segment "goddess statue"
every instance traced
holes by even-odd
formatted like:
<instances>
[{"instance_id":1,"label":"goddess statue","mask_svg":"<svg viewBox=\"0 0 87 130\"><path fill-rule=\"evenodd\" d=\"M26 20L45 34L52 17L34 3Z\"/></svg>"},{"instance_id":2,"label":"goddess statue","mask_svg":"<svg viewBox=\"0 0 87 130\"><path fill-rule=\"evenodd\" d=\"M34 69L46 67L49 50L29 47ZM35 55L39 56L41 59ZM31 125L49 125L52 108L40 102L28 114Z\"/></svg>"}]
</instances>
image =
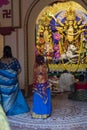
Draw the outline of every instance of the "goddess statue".
<instances>
[{"instance_id":1,"label":"goddess statue","mask_svg":"<svg viewBox=\"0 0 87 130\"><path fill-rule=\"evenodd\" d=\"M77 42L75 41L78 41L77 44L79 41L78 40L80 37L82 33L83 32L87 29L83 28L85 27L85 24L82 24L82 23L84 19L82 18L81 17L79 21L76 20L76 12L74 10L70 9L67 11L66 10L65 17L65 22L63 23L53 15L51 14L49 14L49 17L52 17L55 21L55 22L59 24L59 26L55 26L56 30L62 35L63 39L63 43L66 42L67 43L68 41L69 44L73 44Z\"/></svg>"}]
</instances>

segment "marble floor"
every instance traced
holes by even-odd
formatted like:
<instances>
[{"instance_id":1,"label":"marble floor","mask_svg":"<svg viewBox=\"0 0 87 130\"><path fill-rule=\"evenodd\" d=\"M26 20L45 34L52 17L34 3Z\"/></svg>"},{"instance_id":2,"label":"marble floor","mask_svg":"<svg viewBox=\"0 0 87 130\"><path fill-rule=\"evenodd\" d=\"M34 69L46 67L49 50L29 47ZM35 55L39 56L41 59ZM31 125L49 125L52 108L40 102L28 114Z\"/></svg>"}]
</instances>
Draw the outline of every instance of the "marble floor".
<instances>
[{"instance_id":1,"label":"marble floor","mask_svg":"<svg viewBox=\"0 0 87 130\"><path fill-rule=\"evenodd\" d=\"M52 100L53 110L52 114L49 118L45 119L32 119L31 114L31 112L29 113L16 116L8 117L8 120L10 124L11 128L11 130L87 130L87 102L79 102L70 100L67 98L68 94L67 91L66 93L62 93L58 94L52 96ZM30 98L28 98L27 101L32 108L32 97Z\"/></svg>"}]
</instances>

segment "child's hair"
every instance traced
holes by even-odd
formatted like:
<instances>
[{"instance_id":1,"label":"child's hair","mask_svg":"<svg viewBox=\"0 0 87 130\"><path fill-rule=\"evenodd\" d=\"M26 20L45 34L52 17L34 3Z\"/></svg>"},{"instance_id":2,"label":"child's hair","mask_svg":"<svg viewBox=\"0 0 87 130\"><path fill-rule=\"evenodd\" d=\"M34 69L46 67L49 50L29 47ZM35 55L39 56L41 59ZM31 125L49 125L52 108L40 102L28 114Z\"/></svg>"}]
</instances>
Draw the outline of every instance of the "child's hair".
<instances>
[{"instance_id":1,"label":"child's hair","mask_svg":"<svg viewBox=\"0 0 87 130\"><path fill-rule=\"evenodd\" d=\"M42 65L44 62L44 57L41 55L37 55L36 58L36 63L40 65Z\"/></svg>"}]
</instances>

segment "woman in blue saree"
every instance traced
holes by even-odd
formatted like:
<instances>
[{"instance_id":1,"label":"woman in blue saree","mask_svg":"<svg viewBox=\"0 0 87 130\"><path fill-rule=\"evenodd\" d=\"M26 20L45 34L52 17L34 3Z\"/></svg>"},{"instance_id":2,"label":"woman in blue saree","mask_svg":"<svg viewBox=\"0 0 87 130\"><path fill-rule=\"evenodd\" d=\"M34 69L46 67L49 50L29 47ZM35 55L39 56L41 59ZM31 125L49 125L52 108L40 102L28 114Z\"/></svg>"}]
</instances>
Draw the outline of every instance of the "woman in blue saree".
<instances>
[{"instance_id":1,"label":"woman in blue saree","mask_svg":"<svg viewBox=\"0 0 87 130\"><path fill-rule=\"evenodd\" d=\"M50 116L52 112L52 108L51 97L50 86L48 82L48 68L45 62L44 61L44 57L40 55L36 56L36 62L34 66L34 79L33 84L34 82L33 93L34 91L33 96L33 102L32 113L32 117L35 118L46 118Z\"/></svg>"},{"instance_id":2,"label":"woman in blue saree","mask_svg":"<svg viewBox=\"0 0 87 130\"><path fill-rule=\"evenodd\" d=\"M18 78L18 74L20 73L21 69L20 65L18 60L12 56L12 54L11 47L9 46L5 46L3 52L3 56L0 60L0 101L3 108L7 116L8 114L8 116L15 115L25 113L30 111L30 110L27 103L24 98L22 93L19 87Z\"/></svg>"}]
</instances>

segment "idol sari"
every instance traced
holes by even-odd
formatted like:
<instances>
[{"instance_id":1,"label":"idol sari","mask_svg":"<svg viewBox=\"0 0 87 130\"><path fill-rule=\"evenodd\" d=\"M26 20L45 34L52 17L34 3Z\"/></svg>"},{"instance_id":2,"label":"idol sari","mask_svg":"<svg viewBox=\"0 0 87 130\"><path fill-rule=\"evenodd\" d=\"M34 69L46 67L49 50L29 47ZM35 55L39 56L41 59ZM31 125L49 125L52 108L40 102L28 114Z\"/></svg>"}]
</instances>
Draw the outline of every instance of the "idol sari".
<instances>
[{"instance_id":1,"label":"idol sari","mask_svg":"<svg viewBox=\"0 0 87 130\"><path fill-rule=\"evenodd\" d=\"M28 110L30 110L26 101L24 98L24 97L19 87L18 79L17 75L17 71L18 72L16 67L15 66L15 60L13 60L13 61L8 67L10 69L7 69L7 66L4 63L2 67L2 64L0 64L0 101L3 108L7 116L15 115L25 113L30 111ZM18 65L18 66L20 65L16 62Z\"/></svg>"}]
</instances>

